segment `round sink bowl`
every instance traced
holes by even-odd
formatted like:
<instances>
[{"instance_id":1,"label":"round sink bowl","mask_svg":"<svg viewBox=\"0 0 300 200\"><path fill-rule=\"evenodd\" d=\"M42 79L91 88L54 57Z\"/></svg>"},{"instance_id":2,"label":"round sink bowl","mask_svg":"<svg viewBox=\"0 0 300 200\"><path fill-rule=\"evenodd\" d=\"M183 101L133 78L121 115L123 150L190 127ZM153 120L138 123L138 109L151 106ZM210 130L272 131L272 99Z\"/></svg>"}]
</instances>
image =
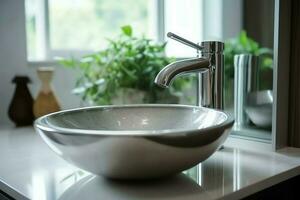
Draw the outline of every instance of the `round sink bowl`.
<instances>
[{"instance_id":1,"label":"round sink bowl","mask_svg":"<svg viewBox=\"0 0 300 200\"><path fill-rule=\"evenodd\" d=\"M47 115L40 118L35 121L35 128L50 148L65 160L89 172L111 178L122 179L132 179L155 178L175 174L191 167L206 159L218 149L226 139L233 124L233 120L227 113L220 111L207 108L193 106L177 105L141 104L143 105L103 106L83 108L58 112Z\"/></svg>"}]
</instances>

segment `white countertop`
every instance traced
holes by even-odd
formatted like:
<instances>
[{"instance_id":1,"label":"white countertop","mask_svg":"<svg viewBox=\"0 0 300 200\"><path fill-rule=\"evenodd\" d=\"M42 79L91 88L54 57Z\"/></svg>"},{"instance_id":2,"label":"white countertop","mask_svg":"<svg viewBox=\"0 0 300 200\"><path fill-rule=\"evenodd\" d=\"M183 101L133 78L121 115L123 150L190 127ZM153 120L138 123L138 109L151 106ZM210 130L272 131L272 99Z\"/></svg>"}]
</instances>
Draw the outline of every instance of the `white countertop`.
<instances>
[{"instance_id":1,"label":"white countertop","mask_svg":"<svg viewBox=\"0 0 300 200\"><path fill-rule=\"evenodd\" d=\"M104 178L92 175L77 168L70 165L52 152L32 128L8 129L4 129L0 130L0 189L11 196L17 199L50 200L54 200L58 199L63 200L68 199L72 200L81 199L178 199L195 199L199 200L204 199L237 199L242 198L300 174L300 150L295 148L286 148L276 152L244 150L225 146L224 149L215 153L208 159L201 164L177 176L165 179L139 182L117 181L108 180Z\"/></svg>"}]
</instances>

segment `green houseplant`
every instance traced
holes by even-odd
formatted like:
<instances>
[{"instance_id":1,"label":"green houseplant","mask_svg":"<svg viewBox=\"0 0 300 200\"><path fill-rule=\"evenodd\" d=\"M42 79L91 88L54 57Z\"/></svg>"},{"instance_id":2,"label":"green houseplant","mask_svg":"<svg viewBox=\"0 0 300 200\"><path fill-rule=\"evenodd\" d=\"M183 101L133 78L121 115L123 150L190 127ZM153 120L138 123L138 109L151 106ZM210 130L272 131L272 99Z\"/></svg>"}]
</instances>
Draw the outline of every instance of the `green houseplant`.
<instances>
[{"instance_id":1,"label":"green houseplant","mask_svg":"<svg viewBox=\"0 0 300 200\"><path fill-rule=\"evenodd\" d=\"M154 103L160 101L160 97L164 98L172 96L186 86L188 82L186 79L180 79L175 82L170 90L165 90L158 87L154 84L154 79L158 72L166 65L175 60L165 56L165 49L166 43L158 44L144 37L134 37L131 26L123 26L121 29L121 33L115 40L109 39L108 41L108 45L106 49L85 56L79 60L73 59L66 59L60 58L59 63L66 67L78 69L81 72L76 84L75 93L79 94L83 100L90 102L97 105L106 104L113 104L115 98L117 98L123 90L129 88L135 91L141 91L145 94L143 97L143 103ZM134 96L138 93L131 92L130 96ZM177 98L170 102L174 103Z\"/></svg>"}]
</instances>

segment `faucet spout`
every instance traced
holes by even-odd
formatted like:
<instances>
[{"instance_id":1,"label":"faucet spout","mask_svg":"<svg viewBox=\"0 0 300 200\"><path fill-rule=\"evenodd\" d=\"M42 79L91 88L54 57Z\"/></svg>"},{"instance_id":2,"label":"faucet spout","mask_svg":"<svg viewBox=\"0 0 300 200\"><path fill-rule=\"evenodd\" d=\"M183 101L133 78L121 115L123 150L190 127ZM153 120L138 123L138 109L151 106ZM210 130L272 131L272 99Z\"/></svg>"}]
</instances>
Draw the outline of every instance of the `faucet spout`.
<instances>
[{"instance_id":1,"label":"faucet spout","mask_svg":"<svg viewBox=\"0 0 300 200\"><path fill-rule=\"evenodd\" d=\"M178 76L184 74L193 72L198 73L197 86L197 105L200 106L209 107L217 109L223 109L223 92L224 70L224 43L217 41L204 41L199 45L177 35L169 32L167 36L186 45L196 49L202 53L197 56L201 56L201 57L174 62L168 65L161 70L156 77L154 82L158 85L162 87L167 88L171 84L173 79Z\"/></svg>"},{"instance_id":2,"label":"faucet spout","mask_svg":"<svg viewBox=\"0 0 300 200\"><path fill-rule=\"evenodd\" d=\"M170 84L171 84L175 77L186 74L191 73L203 72L208 70L210 65L210 61L208 59L204 58L194 58L192 59L187 59L178 61L171 63L163 68L157 75L154 82L158 85L165 88L168 88Z\"/></svg>"}]
</instances>

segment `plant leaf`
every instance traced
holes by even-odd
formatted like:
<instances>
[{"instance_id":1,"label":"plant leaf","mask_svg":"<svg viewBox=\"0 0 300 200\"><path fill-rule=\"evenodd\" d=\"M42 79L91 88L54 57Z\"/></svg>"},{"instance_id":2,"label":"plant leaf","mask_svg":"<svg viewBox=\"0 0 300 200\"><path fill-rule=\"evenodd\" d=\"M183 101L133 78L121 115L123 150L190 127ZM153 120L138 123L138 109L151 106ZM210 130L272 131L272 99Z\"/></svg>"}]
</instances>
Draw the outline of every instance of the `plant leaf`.
<instances>
[{"instance_id":1,"label":"plant leaf","mask_svg":"<svg viewBox=\"0 0 300 200\"><path fill-rule=\"evenodd\" d=\"M129 25L125 25L127 26L122 26L121 28L123 33L128 36L131 37L132 35L132 27Z\"/></svg>"},{"instance_id":2,"label":"plant leaf","mask_svg":"<svg viewBox=\"0 0 300 200\"><path fill-rule=\"evenodd\" d=\"M239 39L240 42L243 47L246 47L248 42L248 39L246 31L242 30L240 34Z\"/></svg>"}]
</instances>

